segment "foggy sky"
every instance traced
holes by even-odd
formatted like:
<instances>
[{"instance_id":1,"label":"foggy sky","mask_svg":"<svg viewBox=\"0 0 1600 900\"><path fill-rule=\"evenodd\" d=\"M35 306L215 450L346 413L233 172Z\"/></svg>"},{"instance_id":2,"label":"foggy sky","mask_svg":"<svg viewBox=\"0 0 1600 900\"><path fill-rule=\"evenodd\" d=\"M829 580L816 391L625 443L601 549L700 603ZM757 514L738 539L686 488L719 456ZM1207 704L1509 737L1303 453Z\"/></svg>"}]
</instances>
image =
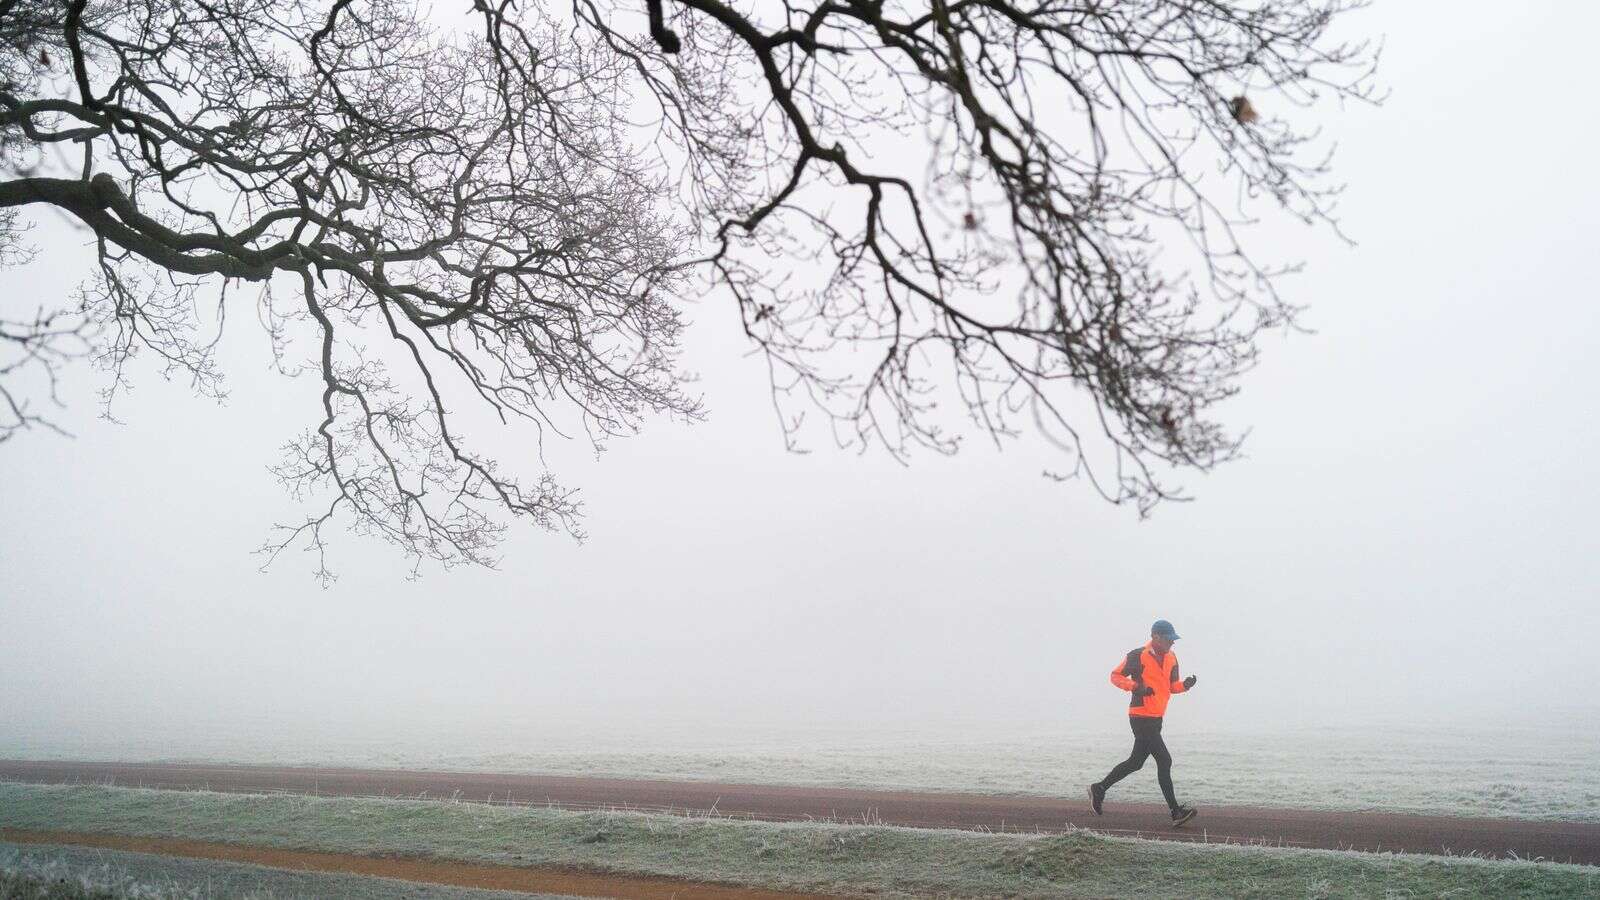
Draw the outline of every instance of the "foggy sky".
<instances>
[{"instance_id":1,"label":"foggy sky","mask_svg":"<svg viewBox=\"0 0 1600 900\"><path fill-rule=\"evenodd\" d=\"M1059 459L1037 442L970 446L954 459L919 453L906 468L879 453L784 453L759 360L745 357L733 302L719 293L691 306L685 366L700 373L711 420L693 427L659 420L595 459L585 444L548 446L552 471L583 494L587 543L516 526L500 570L429 571L414 583L393 551L341 533L332 550L339 583L322 591L294 552L263 575L251 550L297 509L266 472L278 445L315 416L319 383L273 375L265 336L248 313L233 318L224 346L230 398L221 408L143 369L117 426L95 419L99 375L80 365L65 385L71 441L36 431L0 448L0 753L17 734L115 734L133 718L184 731L259 714L320 729L381 729L406 722L548 715L587 722L832 724L866 733L887 723L958 722L982 730L1118 720L1124 705L1105 675L1158 616L1176 623L1183 669L1201 682L1168 716L1212 728L1416 718L1486 722L1594 715L1600 708L1582 652L1600 623L1600 525L1596 249L1600 228L1600 171L1591 160L1600 130L1589 58L1600 13L1588 5L1543 3L1510 11L1465 5L1384 3L1345 25L1387 37L1381 77L1394 93L1383 107L1328 115L1338 177L1350 184L1340 215L1357 248L1285 218L1255 246L1269 257L1306 260L1307 272L1282 284L1316 334L1273 337L1224 418L1251 431L1245 459L1185 483L1196 502L1160 507L1149 522L1101 502L1085 484L1054 485L1039 476ZM44 252L33 266L0 272L7 307L68 295L90 258L85 238L44 217L34 238ZM510 458L532 452L491 434L472 434Z\"/></svg>"}]
</instances>

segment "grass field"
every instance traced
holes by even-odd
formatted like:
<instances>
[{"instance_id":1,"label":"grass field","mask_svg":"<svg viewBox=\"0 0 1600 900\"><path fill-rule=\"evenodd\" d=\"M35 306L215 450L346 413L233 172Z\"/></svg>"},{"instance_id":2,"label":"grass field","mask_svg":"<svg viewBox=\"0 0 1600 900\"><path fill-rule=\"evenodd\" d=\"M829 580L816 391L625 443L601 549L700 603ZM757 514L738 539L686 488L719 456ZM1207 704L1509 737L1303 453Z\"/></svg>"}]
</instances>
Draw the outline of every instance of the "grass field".
<instances>
[{"instance_id":1,"label":"grass field","mask_svg":"<svg viewBox=\"0 0 1600 900\"><path fill-rule=\"evenodd\" d=\"M95 786L42 786L0 783L0 827L174 837L359 854L388 854L512 865L565 865L610 872L715 880L728 883L859 895L981 897L1098 897L1140 894L1195 897L1600 897L1600 868L1533 862L1172 843L1108 837L1085 832L1036 836L811 823L777 824L611 812L579 812L432 801L178 792Z\"/></svg>"}]
</instances>

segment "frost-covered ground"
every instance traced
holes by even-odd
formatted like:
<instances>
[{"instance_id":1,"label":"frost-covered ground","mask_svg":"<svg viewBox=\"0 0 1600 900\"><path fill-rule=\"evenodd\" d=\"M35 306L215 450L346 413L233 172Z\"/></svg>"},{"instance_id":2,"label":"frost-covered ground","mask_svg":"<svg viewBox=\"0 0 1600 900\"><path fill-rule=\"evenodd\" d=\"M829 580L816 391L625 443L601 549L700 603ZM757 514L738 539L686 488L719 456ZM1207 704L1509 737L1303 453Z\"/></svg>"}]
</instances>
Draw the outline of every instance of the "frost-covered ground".
<instances>
[{"instance_id":1,"label":"frost-covered ground","mask_svg":"<svg viewBox=\"0 0 1600 900\"><path fill-rule=\"evenodd\" d=\"M202 734L140 733L131 728L116 737L8 732L0 722L0 757L136 761L194 761L493 771L1076 796L1085 784L1099 777L1128 751L1132 739L1112 721L1086 731L954 726L891 729L687 727L656 723L597 728L542 721L393 729L357 737L335 725L318 728L237 721ZM1579 720L1487 727L1403 724L1222 730L1190 727L1177 717L1165 728L1181 800L1203 804L1258 805L1600 821L1600 724ZM1159 801L1152 763L1116 789L1112 800Z\"/></svg>"},{"instance_id":2,"label":"frost-covered ground","mask_svg":"<svg viewBox=\"0 0 1600 900\"><path fill-rule=\"evenodd\" d=\"M1365 853L1139 840L1077 831L1053 835L1006 834L803 822L772 823L618 812L576 812L538 807L499 807L476 803L146 790L88 785L53 786L0 784L0 826L209 840L260 847L311 848L327 852L525 866L555 865L616 873L701 879L735 884L882 897L1073 897L1172 896L1200 898L1365 897L1511 897L1592 898L1600 894L1600 868L1534 861Z\"/></svg>"},{"instance_id":3,"label":"frost-covered ground","mask_svg":"<svg viewBox=\"0 0 1600 900\"><path fill-rule=\"evenodd\" d=\"M57 845L19 845L0 841L0 897L74 898L148 900L216 900L220 898L244 898L248 900L289 900L336 897L348 900L571 900L561 896L468 889L345 874L292 871L239 863Z\"/></svg>"}]
</instances>

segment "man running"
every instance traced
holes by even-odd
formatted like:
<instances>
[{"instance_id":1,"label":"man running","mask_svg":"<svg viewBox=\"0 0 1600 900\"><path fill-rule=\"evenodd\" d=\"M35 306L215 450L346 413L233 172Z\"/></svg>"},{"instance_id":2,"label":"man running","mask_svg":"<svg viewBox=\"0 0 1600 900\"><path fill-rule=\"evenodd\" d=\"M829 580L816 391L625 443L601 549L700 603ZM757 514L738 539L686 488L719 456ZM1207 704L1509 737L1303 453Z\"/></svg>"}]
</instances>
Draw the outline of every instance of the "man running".
<instances>
[{"instance_id":1,"label":"man running","mask_svg":"<svg viewBox=\"0 0 1600 900\"><path fill-rule=\"evenodd\" d=\"M1100 782L1090 785L1088 791L1094 813L1100 816L1106 791L1126 776L1142 768L1147 758L1153 755L1157 763L1158 781L1171 813L1173 827L1180 827L1195 817L1197 810L1177 803L1171 778L1171 757L1161 736L1163 716L1171 695L1192 689L1198 679L1192 675L1180 680L1178 661L1171 648L1179 638L1170 622L1158 619L1152 626L1150 643L1131 651L1111 672L1110 679L1115 686L1132 694L1129 710L1129 720L1134 736L1134 745L1129 758L1120 763Z\"/></svg>"}]
</instances>

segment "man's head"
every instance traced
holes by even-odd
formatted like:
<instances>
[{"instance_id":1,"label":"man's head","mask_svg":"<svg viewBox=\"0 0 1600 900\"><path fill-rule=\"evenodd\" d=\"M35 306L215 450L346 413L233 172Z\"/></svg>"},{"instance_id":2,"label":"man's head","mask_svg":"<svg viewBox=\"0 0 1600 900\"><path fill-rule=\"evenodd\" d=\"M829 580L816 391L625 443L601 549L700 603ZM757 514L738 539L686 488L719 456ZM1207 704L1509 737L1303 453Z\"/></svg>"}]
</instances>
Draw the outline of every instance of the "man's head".
<instances>
[{"instance_id":1,"label":"man's head","mask_svg":"<svg viewBox=\"0 0 1600 900\"><path fill-rule=\"evenodd\" d=\"M1157 620L1152 626L1151 630L1152 648L1159 653L1164 653L1168 651L1179 637L1171 623L1166 620Z\"/></svg>"}]
</instances>

